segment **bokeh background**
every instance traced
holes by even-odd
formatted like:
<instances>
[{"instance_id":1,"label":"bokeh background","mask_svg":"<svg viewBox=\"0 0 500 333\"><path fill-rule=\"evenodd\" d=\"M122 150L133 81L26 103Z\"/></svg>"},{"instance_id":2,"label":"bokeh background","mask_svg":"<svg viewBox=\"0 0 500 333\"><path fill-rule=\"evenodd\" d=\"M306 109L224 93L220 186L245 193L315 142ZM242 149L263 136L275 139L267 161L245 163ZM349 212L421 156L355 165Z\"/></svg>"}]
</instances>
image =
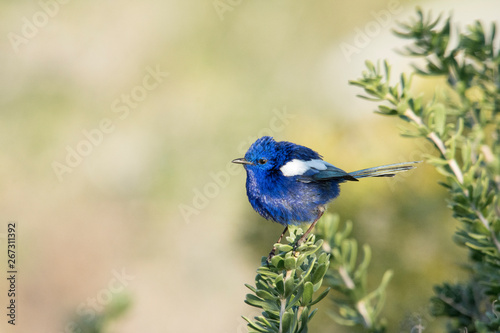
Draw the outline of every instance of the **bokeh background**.
<instances>
[{"instance_id":1,"label":"bokeh background","mask_svg":"<svg viewBox=\"0 0 500 333\"><path fill-rule=\"evenodd\" d=\"M258 136L265 135L306 145L320 152L330 162L348 171L388 163L420 159L433 150L426 142L399 137L401 121L373 114L374 105L355 96L362 91L347 84L361 75L364 60L388 59L395 72L409 70L410 61L395 52L405 44L390 33L399 21L407 21L418 4L436 15L453 13L454 20L465 26L477 18L487 23L498 19L499 1L404 1L400 0L318 1L275 0L143 1L39 1L0 2L0 142L0 219L1 269L6 272L6 223L17 222L18 268L17 324L13 328L2 314L0 332L78 332L78 320L95 318L127 302L128 310L106 325L108 332L246 332L242 315L251 317L259 312L243 303L247 291L243 283L253 283L255 270L281 231L281 226L262 220L246 201L244 169L229 165L229 161L240 156ZM433 284L467 277L460 266L466 259L450 238L457 226L446 206L446 193L437 183L439 176L429 165L421 165L415 171L393 179L372 179L342 186L342 195L329 208L344 220L353 219L355 237L373 248L370 285L376 286L385 270L395 270L383 315L388 319L391 332L409 332L419 323L437 332L443 323L425 314ZM327 314L332 304L325 300L310 332L351 332L356 330L337 326ZM440 80L418 84L423 93L433 93ZM5 313L7 282L1 278L0 301Z\"/></svg>"}]
</instances>

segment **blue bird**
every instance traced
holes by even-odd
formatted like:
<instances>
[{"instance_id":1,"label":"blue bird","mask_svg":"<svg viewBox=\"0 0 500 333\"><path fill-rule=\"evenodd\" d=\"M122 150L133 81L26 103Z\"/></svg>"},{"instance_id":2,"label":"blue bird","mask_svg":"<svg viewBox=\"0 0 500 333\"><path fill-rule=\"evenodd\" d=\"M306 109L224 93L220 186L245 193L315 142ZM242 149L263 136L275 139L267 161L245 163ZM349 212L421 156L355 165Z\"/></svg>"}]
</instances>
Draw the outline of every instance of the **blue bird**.
<instances>
[{"instance_id":1,"label":"blue bird","mask_svg":"<svg viewBox=\"0 0 500 333\"><path fill-rule=\"evenodd\" d=\"M265 136L256 140L250 147L243 158L238 158L231 162L243 165L247 173L246 188L249 201L255 211L265 218L286 226L277 243L279 243L290 225L305 223L312 224L309 228L297 242L296 247L304 241L324 212L327 204L338 196L340 191L340 184L347 181L357 181L361 178L370 177L393 177L396 173L413 169L416 162L399 163L365 169L348 173L323 160L321 155L309 148L286 141L276 141L271 137ZM267 260L273 257L275 250L274 246Z\"/></svg>"}]
</instances>

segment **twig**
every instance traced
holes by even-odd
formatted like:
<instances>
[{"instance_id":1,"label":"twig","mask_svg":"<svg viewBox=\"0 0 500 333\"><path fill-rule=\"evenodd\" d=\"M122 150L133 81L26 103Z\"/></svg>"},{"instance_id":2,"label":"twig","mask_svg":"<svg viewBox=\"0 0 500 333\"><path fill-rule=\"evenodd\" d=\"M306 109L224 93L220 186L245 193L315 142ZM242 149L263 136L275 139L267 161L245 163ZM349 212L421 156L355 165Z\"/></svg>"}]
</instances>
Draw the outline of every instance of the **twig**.
<instances>
[{"instance_id":1,"label":"twig","mask_svg":"<svg viewBox=\"0 0 500 333\"><path fill-rule=\"evenodd\" d=\"M281 300L280 314L279 321L280 319L279 326L279 333L282 333L283 325L283 317L285 312L286 306L286 299L284 298L282 299Z\"/></svg>"},{"instance_id":2,"label":"twig","mask_svg":"<svg viewBox=\"0 0 500 333\"><path fill-rule=\"evenodd\" d=\"M343 266L342 265L339 269L339 273L344 283L347 287L348 289L352 290L355 288L355 284L354 283Z\"/></svg>"},{"instance_id":3,"label":"twig","mask_svg":"<svg viewBox=\"0 0 500 333\"><path fill-rule=\"evenodd\" d=\"M439 298L444 302L449 305L462 314L470 318L474 318L474 314L473 314L470 312L464 307L459 304L455 303L451 298L441 295L439 295Z\"/></svg>"},{"instance_id":4,"label":"twig","mask_svg":"<svg viewBox=\"0 0 500 333\"><path fill-rule=\"evenodd\" d=\"M483 215L483 214L474 207L474 211L481 222L490 232L491 236L496 247L498 252L500 253L500 243L496 237L495 233L494 232L491 228L489 222Z\"/></svg>"},{"instance_id":5,"label":"twig","mask_svg":"<svg viewBox=\"0 0 500 333\"><path fill-rule=\"evenodd\" d=\"M488 221L483 215L480 211L478 211L473 205L474 212L481 222L490 233L493 241L498 251L500 252L500 243L497 238ZM430 132L427 136L436 146L439 150L443 158L446 158L447 151L445 146L442 140L438 136L435 132ZM455 159L448 159L447 162L450 168L455 175L458 182L462 185L464 180L463 175L459 166ZM406 116L418 125L424 127L426 127L421 118L416 115L411 109L407 109L404 114ZM467 189L463 189L464 192L468 197L468 193ZM485 149L483 147L482 151L485 153Z\"/></svg>"},{"instance_id":6,"label":"twig","mask_svg":"<svg viewBox=\"0 0 500 333\"><path fill-rule=\"evenodd\" d=\"M357 301L356 304L356 308L362 317L364 321L365 325L365 327L372 327L372 321L369 314L368 310L364 301ZM338 271L344 283L348 289L353 290L355 289L355 284L344 267L342 266L341 266Z\"/></svg>"},{"instance_id":7,"label":"twig","mask_svg":"<svg viewBox=\"0 0 500 333\"><path fill-rule=\"evenodd\" d=\"M446 158L446 148L443 142L433 130L427 136L435 145L439 150L443 158ZM460 168L457 163L455 159L447 159L447 162L450 168L455 175L459 183L463 185L464 178ZM426 127L421 118L416 115L411 109L407 109L403 114L410 119L418 125L424 127Z\"/></svg>"}]
</instances>

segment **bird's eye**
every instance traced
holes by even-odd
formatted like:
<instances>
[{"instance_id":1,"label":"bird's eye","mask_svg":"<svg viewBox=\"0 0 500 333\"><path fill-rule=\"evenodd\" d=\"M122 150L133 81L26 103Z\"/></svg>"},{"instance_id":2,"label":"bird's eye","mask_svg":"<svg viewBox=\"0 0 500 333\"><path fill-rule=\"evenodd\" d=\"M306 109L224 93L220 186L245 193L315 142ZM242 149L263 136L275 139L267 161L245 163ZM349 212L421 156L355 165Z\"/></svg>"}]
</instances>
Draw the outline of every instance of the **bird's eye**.
<instances>
[{"instance_id":1,"label":"bird's eye","mask_svg":"<svg viewBox=\"0 0 500 333\"><path fill-rule=\"evenodd\" d=\"M263 159L259 159L258 162L257 160L258 164L262 165L267 163L267 159L261 158Z\"/></svg>"}]
</instances>

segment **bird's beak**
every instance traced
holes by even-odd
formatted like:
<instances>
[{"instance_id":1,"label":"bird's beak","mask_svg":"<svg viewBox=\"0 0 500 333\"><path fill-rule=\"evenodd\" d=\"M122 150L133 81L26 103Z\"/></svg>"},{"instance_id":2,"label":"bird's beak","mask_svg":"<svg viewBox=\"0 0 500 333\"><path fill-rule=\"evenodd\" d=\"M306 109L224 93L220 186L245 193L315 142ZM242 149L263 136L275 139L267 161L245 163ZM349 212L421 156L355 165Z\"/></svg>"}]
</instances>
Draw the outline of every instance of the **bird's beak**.
<instances>
[{"instance_id":1,"label":"bird's beak","mask_svg":"<svg viewBox=\"0 0 500 333\"><path fill-rule=\"evenodd\" d=\"M253 165L255 164L249 161L244 158L238 158L233 160L232 159L232 163L241 164Z\"/></svg>"}]
</instances>

